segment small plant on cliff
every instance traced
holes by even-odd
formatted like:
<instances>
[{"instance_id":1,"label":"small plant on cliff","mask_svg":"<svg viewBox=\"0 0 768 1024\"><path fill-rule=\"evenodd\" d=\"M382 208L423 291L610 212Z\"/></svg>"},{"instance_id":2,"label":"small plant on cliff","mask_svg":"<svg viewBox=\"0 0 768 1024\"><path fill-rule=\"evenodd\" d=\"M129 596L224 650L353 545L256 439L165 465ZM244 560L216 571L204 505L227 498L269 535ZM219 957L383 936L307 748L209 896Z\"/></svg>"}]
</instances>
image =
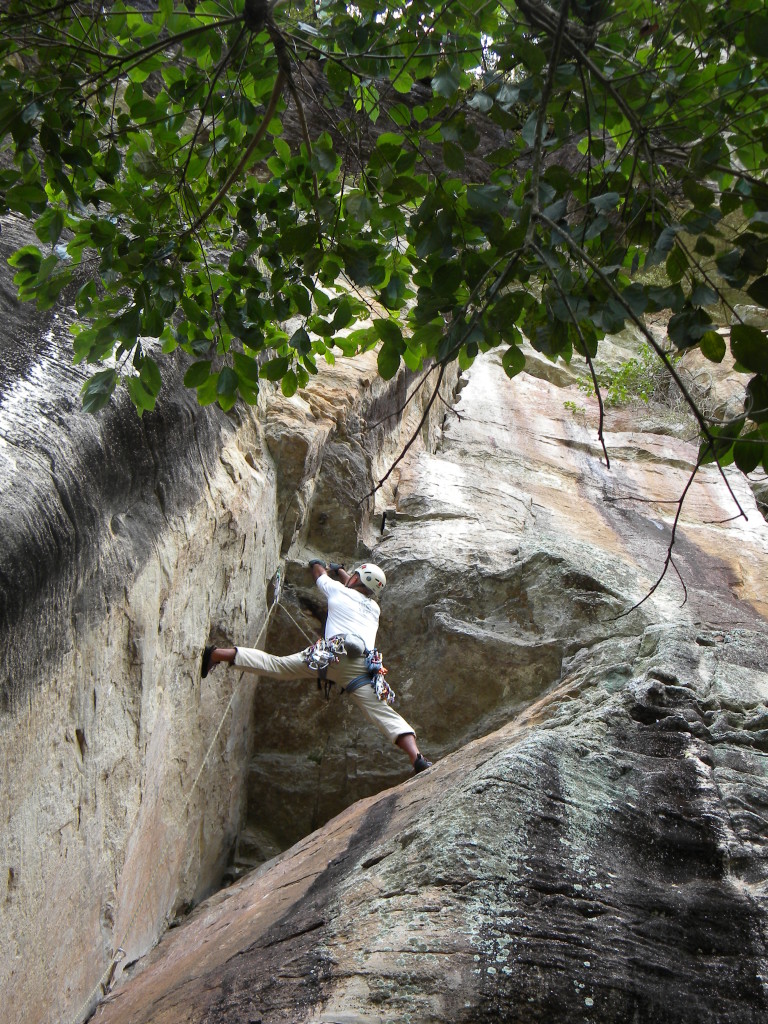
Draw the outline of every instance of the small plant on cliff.
<instances>
[{"instance_id":1,"label":"small plant on cliff","mask_svg":"<svg viewBox=\"0 0 768 1024\"><path fill-rule=\"evenodd\" d=\"M543 354L568 361L574 351L591 363L602 337L633 323L682 392L702 432L702 459L731 457L746 422L713 427L686 388L668 354L645 326L644 315L669 310L669 341L678 351L697 346L714 362L726 350L706 311L724 290L744 289L755 303L768 304L768 104L768 19L763 0L705 1L609 0L601 4L428 0L320 0L312 5L262 0L159 0L142 4L5 0L0 15L0 210L29 218L39 239L11 257L19 296L49 308L76 279L74 359L97 370L84 387L84 406L96 412L123 382L139 411L153 409L163 381L158 349L188 353L187 384L203 403L254 402L262 380L277 381L288 396L317 373L317 361L377 348L381 376L434 364L469 366L478 353L498 346L510 378L523 369L522 336ZM750 452L768 469L768 344L764 331L737 320L729 343L747 382L752 421ZM649 269L664 265L664 283L654 283Z\"/></svg>"},{"instance_id":2,"label":"small plant on cliff","mask_svg":"<svg viewBox=\"0 0 768 1024\"><path fill-rule=\"evenodd\" d=\"M639 401L647 405L651 402L667 403L678 400L678 395L663 365L645 342L640 348L637 358L632 357L621 364L617 369L603 371L597 374L597 380L606 406L623 406ZM596 392L594 382L590 379L580 381L579 387L584 393L593 396ZM680 354L668 353L668 357L676 366L680 358Z\"/></svg>"}]
</instances>

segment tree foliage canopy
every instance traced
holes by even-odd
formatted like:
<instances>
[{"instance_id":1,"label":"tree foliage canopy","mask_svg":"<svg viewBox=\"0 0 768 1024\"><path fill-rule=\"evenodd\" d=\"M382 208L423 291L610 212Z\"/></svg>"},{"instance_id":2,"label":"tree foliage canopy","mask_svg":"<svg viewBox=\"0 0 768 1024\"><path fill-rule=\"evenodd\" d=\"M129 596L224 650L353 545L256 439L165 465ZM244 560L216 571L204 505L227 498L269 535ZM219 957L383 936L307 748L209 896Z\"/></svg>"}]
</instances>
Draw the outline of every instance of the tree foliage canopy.
<instances>
[{"instance_id":1,"label":"tree foliage canopy","mask_svg":"<svg viewBox=\"0 0 768 1024\"><path fill-rule=\"evenodd\" d=\"M471 364L478 352L499 346L509 376L523 369L522 335L547 357L593 359L602 337L659 310L669 311L669 342L680 351L697 345L713 362L724 359L726 343L713 326L712 306L742 296L768 306L768 17L762 0L560 0L435 0L267 2L260 0L166 0L105 3L7 0L0 15L0 210L31 218L41 245L24 247L11 258L19 294L47 309L76 283L74 360L103 365L84 387L84 407L97 411L122 379L139 411L153 408L163 381L152 352L182 348L191 358L185 381L204 403L254 402L262 379L278 381L288 396L317 372L317 361L378 347L379 372L391 378L402 362L415 371L427 362ZM747 413L735 422L713 424L692 403L703 434L702 459L733 460L745 473L768 463L768 344L763 330L741 323L732 310L731 350L747 380ZM649 331L646 340L676 373L662 346Z\"/></svg>"}]
</instances>

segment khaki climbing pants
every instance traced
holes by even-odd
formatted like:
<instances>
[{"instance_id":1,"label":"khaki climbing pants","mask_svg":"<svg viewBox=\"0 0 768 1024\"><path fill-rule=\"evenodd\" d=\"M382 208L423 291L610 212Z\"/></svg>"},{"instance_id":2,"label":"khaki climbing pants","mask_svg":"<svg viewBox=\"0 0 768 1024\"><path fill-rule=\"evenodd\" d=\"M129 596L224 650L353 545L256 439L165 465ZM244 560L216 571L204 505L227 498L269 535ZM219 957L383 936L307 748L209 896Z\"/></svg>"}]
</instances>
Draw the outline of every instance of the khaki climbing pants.
<instances>
[{"instance_id":1,"label":"khaki climbing pants","mask_svg":"<svg viewBox=\"0 0 768 1024\"><path fill-rule=\"evenodd\" d=\"M308 667L301 652L286 657L278 657L256 649L237 647L234 666L240 669L276 678L317 678L317 671ZM393 744L401 735L415 734L413 728L389 705L377 698L372 685L364 684L347 695L359 706L365 716L384 733ZM327 676L342 687L367 672L365 658L342 656L338 663L329 665Z\"/></svg>"}]
</instances>

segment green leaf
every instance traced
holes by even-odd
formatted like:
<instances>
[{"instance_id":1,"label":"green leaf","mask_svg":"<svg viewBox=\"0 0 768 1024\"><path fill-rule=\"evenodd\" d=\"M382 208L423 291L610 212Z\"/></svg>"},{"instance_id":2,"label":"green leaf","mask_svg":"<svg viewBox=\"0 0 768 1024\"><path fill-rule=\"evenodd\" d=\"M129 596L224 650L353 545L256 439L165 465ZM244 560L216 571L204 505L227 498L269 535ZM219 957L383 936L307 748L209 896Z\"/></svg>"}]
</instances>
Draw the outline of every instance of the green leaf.
<instances>
[{"instance_id":1,"label":"green leaf","mask_svg":"<svg viewBox=\"0 0 768 1024\"><path fill-rule=\"evenodd\" d=\"M689 264L688 258L683 250L680 246L675 246L668 255L665 266L668 278L671 282L676 283L680 281L688 268Z\"/></svg>"},{"instance_id":2,"label":"green leaf","mask_svg":"<svg viewBox=\"0 0 768 1024\"><path fill-rule=\"evenodd\" d=\"M743 436L734 446L734 462L743 473L748 474L755 470L761 462L767 445L760 435L758 431L751 431Z\"/></svg>"},{"instance_id":3,"label":"green leaf","mask_svg":"<svg viewBox=\"0 0 768 1024\"><path fill-rule=\"evenodd\" d=\"M265 362L260 369L260 375L266 379L273 382L281 379L288 371L289 361L286 357L276 357Z\"/></svg>"},{"instance_id":4,"label":"green leaf","mask_svg":"<svg viewBox=\"0 0 768 1024\"><path fill-rule=\"evenodd\" d=\"M303 254L314 246L318 238L318 227L316 222L310 221L303 224L284 228L281 237L281 249L284 254Z\"/></svg>"},{"instance_id":5,"label":"green leaf","mask_svg":"<svg viewBox=\"0 0 768 1024\"><path fill-rule=\"evenodd\" d=\"M392 80L393 87L396 91L402 94L408 94L413 86L413 80L407 72L398 70Z\"/></svg>"},{"instance_id":6,"label":"green leaf","mask_svg":"<svg viewBox=\"0 0 768 1024\"><path fill-rule=\"evenodd\" d=\"M312 166L315 171L321 173L330 173L334 171L339 160L334 150L329 146L325 146L316 144L313 148L312 153Z\"/></svg>"},{"instance_id":7,"label":"green leaf","mask_svg":"<svg viewBox=\"0 0 768 1024\"><path fill-rule=\"evenodd\" d=\"M216 402L218 397L217 392L218 374L213 372L197 389L198 402L204 406Z\"/></svg>"},{"instance_id":8,"label":"green leaf","mask_svg":"<svg viewBox=\"0 0 768 1024\"><path fill-rule=\"evenodd\" d=\"M373 327L378 337L387 344L394 347L400 353L404 349L404 345L401 327L393 320L380 318L373 321Z\"/></svg>"},{"instance_id":9,"label":"green leaf","mask_svg":"<svg viewBox=\"0 0 768 1024\"><path fill-rule=\"evenodd\" d=\"M284 396L288 398L292 397L296 392L298 388L298 379L295 372L291 369L286 372L281 381L281 389Z\"/></svg>"},{"instance_id":10,"label":"green leaf","mask_svg":"<svg viewBox=\"0 0 768 1024\"><path fill-rule=\"evenodd\" d=\"M366 223L369 219L373 210L372 202L366 196L359 194L351 194L345 198L345 203L347 214L356 221L362 224Z\"/></svg>"},{"instance_id":11,"label":"green leaf","mask_svg":"<svg viewBox=\"0 0 768 1024\"><path fill-rule=\"evenodd\" d=\"M183 381L185 387L190 388L196 388L201 386L208 378L210 374L211 361L209 360L195 362L191 365L186 372Z\"/></svg>"},{"instance_id":12,"label":"green leaf","mask_svg":"<svg viewBox=\"0 0 768 1024\"><path fill-rule=\"evenodd\" d=\"M720 363L724 357L726 352L726 346L724 338L718 333L714 331L707 331L702 336L700 342L700 348L705 357L711 361L716 363Z\"/></svg>"},{"instance_id":13,"label":"green leaf","mask_svg":"<svg viewBox=\"0 0 768 1024\"><path fill-rule=\"evenodd\" d=\"M256 359L251 356L241 353L235 352L233 358L233 364L238 376L240 387L243 382L257 388L259 377L259 368Z\"/></svg>"},{"instance_id":14,"label":"green leaf","mask_svg":"<svg viewBox=\"0 0 768 1024\"><path fill-rule=\"evenodd\" d=\"M303 327L296 330L290 338L289 341L290 346L297 350L302 355L306 355L311 351L312 345L311 340L306 330Z\"/></svg>"},{"instance_id":15,"label":"green leaf","mask_svg":"<svg viewBox=\"0 0 768 1024\"><path fill-rule=\"evenodd\" d=\"M683 183L683 191L686 196L693 204L696 209L705 209L713 205L715 198L715 194L713 190L692 178L686 178Z\"/></svg>"},{"instance_id":16,"label":"green leaf","mask_svg":"<svg viewBox=\"0 0 768 1024\"><path fill-rule=\"evenodd\" d=\"M459 368L463 371L468 370L472 365L477 355L477 347L473 345L473 349L471 352L464 348L463 347L459 353L458 360Z\"/></svg>"},{"instance_id":17,"label":"green leaf","mask_svg":"<svg viewBox=\"0 0 768 1024\"><path fill-rule=\"evenodd\" d=\"M539 114L538 110L533 110L523 126L520 133L522 138L528 146L533 148L537 142L536 136L539 123ZM542 126L542 133L547 129L544 123Z\"/></svg>"},{"instance_id":18,"label":"green leaf","mask_svg":"<svg viewBox=\"0 0 768 1024\"><path fill-rule=\"evenodd\" d=\"M415 372L421 369L423 362L421 354L408 348L402 353L403 361L410 371Z\"/></svg>"},{"instance_id":19,"label":"green leaf","mask_svg":"<svg viewBox=\"0 0 768 1024\"><path fill-rule=\"evenodd\" d=\"M731 328L730 345L732 353L737 362L753 373L768 374L768 339L764 333L757 328L744 324L736 324Z\"/></svg>"},{"instance_id":20,"label":"green leaf","mask_svg":"<svg viewBox=\"0 0 768 1024\"><path fill-rule=\"evenodd\" d=\"M748 17L744 31L746 45L748 50L753 54L758 57L764 58L768 57L768 15L755 13Z\"/></svg>"},{"instance_id":21,"label":"green leaf","mask_svg":"<svg viewBox=\"0 0 768 1024\"><path fill-rule=\"evenodd\" d=\"M492 107L494 102L492 97L486 93L480 92L475 92L470 98L468 102L468 106L477 111L484 114L488 112Z\"/></svg>"},{"instance_id":22,"label":"green leaf","mask_svg":"<svg viewBox=\"0 0 768 1024\"><path fill-rule=\"evenodd\" d=\"M332 323L332 327L334 331L338 331L348 326L353 319L353 315L350 301L347 297L343 297L340 301L334 315Z\"/></svg>"},{"instance_id":23,"label":"green leaf","mask_svg":"<svg viewBox=\"0 0 768 1024\"><path fill-rule=\"evenodd\" d=\"M649 267L657 265L666 259L673 247L678 228L675 226L667 226L660 234L652 250L650 250L646 258L645 266Z\"/></svg>"},{"instance_id":24,"label":"green leaf","mask_svg":"<svg viewBox=\"0 0 768 1024\"><path fill-rule=\"evenodd\" d=\"M762 276L753 282L747 289L747 293L756 303L764 308L768 308L768 276Z\"/></svg>"},{"instance_id":25,"label":"green leaf","mask_svg":"<svg viewBox=\"0 0 768 1024\"><path fill-rule=\"evenodd\" d=\"M699 235L696 241L695 248L695 252L701 255L708 256L713 256L716 250L712 242L704 235Z\"/></svg>"},{"instance_id":26,"label":"green leaf","mask_svg":"<svg viewBox=\"0 0 768 1024\"><path fill-rule=\"evenodd\" d=\"M44 189L39 183L34 182L14 186L7 191L5 197L9 206L27 216L33 213L41 213L47 205L47 196Z\"/></svg>"},{"instance_id":27,"label":"green leaf","mask_svg":"<svg viewBox=\"0 0 768 1024\"><path fill-rule=\"evenodd\" d=\"M708 285L699 283L693 290L690 299L692 306L711 306L717 303L718 299L717 293Z\"/></svg>"},{"instance_id":28,"label":"green leaf","mask_svg":"<svg viewBox=\"0 0 768 1024\"><path fill-rule=\"evenodd\" d=\"M144 356L141 360L139 368L141 382L150 394L155 398L159 393L162 386L162 381L161 374L156 362L150 356Z\"/></svg>"},{"instance_id":29,"label":"green leaf","mask_svg":"<svg viewBox=\"0 0 768 1024\"><path fill-rule=\"evenodd\" d=\"M216 388L217 395L222 396L232 396L236 395L238 384L238 380L237 375L231 367L225 365L219 373Z\"/></svg>"},{"instance_id":30,"label":"green leaf","mask_svg":"<svg viewBox=\"0 0 768 1024\"><path fill-rule=\"evenodd\" d=\"M140 377L129 377L125 383L133 403L140 416L146 411L152 411L156 403L156 394L149 391Z\"/></svg>"},{"instance_id":31,"label":"green leaf","mask_svg":"<svg viewBox=\"0 0 768 1024\"><path fill-rule=\"evenodd\" d=\"M522 351L515 346L510 346L504 353L502 357L502 365L508 377L513 378L525 369L525 357Z\"/></svg>"},{"instance_id":32,"label":"green leaf","mask_svg":"<svg viewBox=\"0 0 768 1024\"><path fill-rule=\"evenodd\" d=\"M447 168L453 170L463 170L465 163L465 158L463 149L454 142L449 141L444 143L442 148L443 160Z\"/></svg>"},{"instance_id":33,"label":"green leaf","mask_svg":"<svg viewBox=\"0 0 768 1024\"><path fill-rule=\"evenodd\" d=\"M320 58L328 88L318 99L337 131L332 140L319 120L291 145L282 136L290 93L272 97L279 60L265 28L240 39L243 21L227 23L244 3L119 0L93 25L77 4L55 4L55 17L25 17L21 0L9 0L0 40L0 130L6 153L0 169L0 210L31 220L43 253L27 246L11 260L18 296L50 309L80 263L90 284L77 292L74 359L94 362L139 353L125 383L139 409L150 407L161 372L140 346L145 337L161 337L165 352L178 344L198 362L186 372L202 403L256 400L260 379L281 380L289 393L313 374L313 355L381 349L381 366L389 374L444 353L467 367L477 353L501 345L507 371L520 372L519 329L549 358L595 348L604 332L619 330L631 315L666 311L670 337L680 349L700 345L706 358L722 361L725 346L713 323L726 302L751 301L768 308L768 219L766 85L768 14L760 0L715 4L694 0L642 12L631 4L571 6L564 39L586 24L595 44L565 50L551 70L551 39L520 12L496 3L412 0L393 6L366 0L272 5L299 62ZM766 339L734 328L736 367L757 371L748 394L763 397ZM352 330L365 305L354 289L378 305L379 326ZM530 218L535 209L557 222L561 234L550 234ZM247 151L249 162L237 182L222 190ZM528 146L542 147L532 165Z\"/></svg>"},{"instance_id":34,"label":"green leaf","mask_svg":"<svg viewBox=\"0 0 768 1024\"><path fill-rule=\"evenodd\" d=\"M459 73L455 70L446 64L442 64L438 68L431 82L433 92L438 95L448 99L452 98L458 91L460 83Z\"/></svg>"},{"instance_id":35,"label":"green leaf","mask_svg":"<svg viewBox=\"0 0 768 1024\"><path fill-rule=\"evenodd\" d=\"M95 373L81 388L83 410L88 413L95 413L106 405L114 391L118 380L116 369L110 368Z\"/></svg>"},{"instance_id":36,"label":"green leaf","mask_svg":"<svg viewBox=\"0 0 768 1024\"><path fill-rule=\"evenodd\" d=\"M609 212L615 210L621 198L618 192L607 192L600 195L591 197L590 202L598 211L605 212Z\"/></svg>"},{"instance_id":37,"label":"green leaf","mask_svg":"<svg viewBox=\"0 0 768 1024\"><path fill-rule=\"evenodd\" d=\"M392 310L400 310L406 303L407 298L412 297L414 293L407 289L405 279L399 276L392 276L388 282L385 288L378 293L380 301L385 308Z\"/></svg>"},{"instance_id":38,"label":"green leaf","mask_svg":"<svg viewBox=\"0 0 768 1024\"><path fill-rule=\"evenodd\" d=\"M400 364L401 351L399 347L396 343L387 340L382 346L378 354L377 360L378 370L381 377L385 380L389 380L395 376L398 371Z\"/></svg>"},{"instance_id":39,"label":"green leaf","mask_svg":"<svg viewBox=\"0 0 768 1024\"><path fill-rule=\"evenodd\" d=\"M500 187L492 185L469 187L467 191L467 201L469 208L480 213L494 213L499 211L508 203L508 192Z\"/></svg>"},{"instance_id":40,"label":"green leaf","mask_svg":"<svg viewBox=\"0 0 768 1024\"><path fill-rule=\"evenodd\" d=\"M754 376L747 385L745 408L748 412L749 418L758 423L768 423L768 382L764 377Z\"/></svg>"},{"instance_id":41,"label":"green leaf","mask_svg":"<svg viewBox=\"0 0 768 1024\"><path fill-rule=\"evenodd\" d=\"M672 316L668 322L667 331L670 338L678 348L684 349L696 345L705 333L711 330L712 320L705 310L698 308L687 308Z\"/></svg>"},{"instance_id":42,"label":"green leaf","mask_svg":"<svg viewBox=\"0 0 768 1024\"><path fill-rule=\"evenodd\" d=\"M8 263L12 267L31 272L37 274L43 258L41 251L35 246L29 245L21 248L11 255L8 259Z\"/></svg>"},{"instance_id":43,"label":"green leaf","mask_svg":"<svg viewBox=\"0 0 768 1024\"><path fill-rule=\"evenodd\" d=\"M37 219L35 226L35 233L41 241L54 244L58 241L64 226L64 215L60 210L49 208Z\"/></svg>"}]
</instances>

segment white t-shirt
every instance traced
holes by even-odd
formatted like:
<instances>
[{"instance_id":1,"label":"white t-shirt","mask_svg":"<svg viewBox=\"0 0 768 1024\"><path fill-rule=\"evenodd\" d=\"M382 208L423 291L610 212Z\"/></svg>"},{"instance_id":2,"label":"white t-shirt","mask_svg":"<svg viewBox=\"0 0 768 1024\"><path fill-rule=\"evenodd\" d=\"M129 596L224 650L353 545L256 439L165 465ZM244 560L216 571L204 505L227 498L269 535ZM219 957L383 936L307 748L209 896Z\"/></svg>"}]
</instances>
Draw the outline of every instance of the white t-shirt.
<instances>
[{"instance_id":1,"label":"white t-shirt","mask_svg":"<svg viewBox=\"0 0 768 1024\"><path fill-rule=\"evenodd\" d=\"M362 638L368 650L374 648L380 615L380 608L373 598L369 598L355 590L344 586L341 582L334 580L326 573L316 579L317 587L326 595L328 610L325 631L326 639L341 634L354 634Z\"/></svg>"}]
</instances>

